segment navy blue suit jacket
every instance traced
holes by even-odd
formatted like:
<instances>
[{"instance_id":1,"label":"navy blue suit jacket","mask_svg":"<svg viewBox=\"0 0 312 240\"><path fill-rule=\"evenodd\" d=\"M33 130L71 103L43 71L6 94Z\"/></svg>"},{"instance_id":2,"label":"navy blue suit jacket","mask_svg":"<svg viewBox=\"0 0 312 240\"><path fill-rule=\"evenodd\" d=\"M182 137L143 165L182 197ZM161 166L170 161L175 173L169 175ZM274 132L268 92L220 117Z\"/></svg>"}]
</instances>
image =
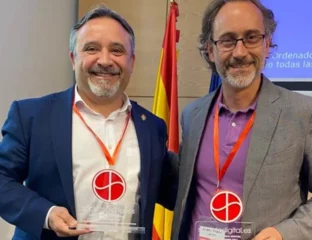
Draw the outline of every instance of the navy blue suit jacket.
<instances>
[{"instance_id":1,"label":"navy blue suit jacket","mask_svg":"<svg viewBox=\"0 0 312 240\"><path fill-rule=\"evenodd\" d=\"M43 239L47 240L58 239L54 231L43 229L44 222L48 211L52 205L64 206L74 218L76 214L75 210L72 168L72 107L74 92L73 87L65 91L49 95L44 97L13 102L2 130L3 138L0 148L0 216L7 221L16 226L13 239ZM171 161L168 161L166 144L167 138L166 127L164 122L136 103L132 101L132 118L137 134L141 157L140 188L140 224L145 227L146 233L140 239L151 239L154 206L157 201L169 208L173 209L174 199L172 194L175 190L169 182L174 178ZM145 115L146 119L141 117ZM24 181L26 186L22 185Z\"/></svg>"}]
</instances>

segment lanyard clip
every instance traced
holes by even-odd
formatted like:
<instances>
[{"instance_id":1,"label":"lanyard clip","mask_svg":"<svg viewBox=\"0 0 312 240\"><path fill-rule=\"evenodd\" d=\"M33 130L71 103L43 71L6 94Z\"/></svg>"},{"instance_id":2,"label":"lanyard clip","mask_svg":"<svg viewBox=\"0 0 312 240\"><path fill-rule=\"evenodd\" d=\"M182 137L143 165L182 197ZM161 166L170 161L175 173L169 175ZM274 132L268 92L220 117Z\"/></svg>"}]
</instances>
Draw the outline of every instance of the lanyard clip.
<instances>
[{"instance_id":1,"label":"lanyard clip","mask_svg":"<svg viewBox=\"0 0 312 240\"><path fill-rule=\"evenodd\" d=\"M217 182L216 191L220 190L219 189L220 183L219 179Z\"/></svg>"}]
</instances>

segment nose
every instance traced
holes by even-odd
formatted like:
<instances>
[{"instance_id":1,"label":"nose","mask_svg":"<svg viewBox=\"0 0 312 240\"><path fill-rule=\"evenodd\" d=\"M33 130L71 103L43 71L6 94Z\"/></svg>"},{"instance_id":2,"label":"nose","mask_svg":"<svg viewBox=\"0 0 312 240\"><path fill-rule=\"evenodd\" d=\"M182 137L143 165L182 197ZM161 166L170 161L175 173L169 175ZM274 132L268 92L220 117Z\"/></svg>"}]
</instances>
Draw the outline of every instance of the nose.
<instances>
[{"instance_id":1,"label":"nose","mask_svg":"<svg viewBox=\"0 0 312 240\"><path fill-rule=\"evenodd\" d=\"M242 39L241 41L238 41L232 53L233 55L233 57L238 58L242 58L246 57L248 53L248 49L244 46Z\"/></svg>"},{"instance_id":2,"label":"nose","mask_svg":"<svg viewBox=\"0 0 312 240\"><path fill-rule=\"evenodd\" d=\"M102 49L102 50L99 55L97 62L99 64L106 67L112 65L112 61L110 52L106 49Z\"/></svg>"}]
</instances>

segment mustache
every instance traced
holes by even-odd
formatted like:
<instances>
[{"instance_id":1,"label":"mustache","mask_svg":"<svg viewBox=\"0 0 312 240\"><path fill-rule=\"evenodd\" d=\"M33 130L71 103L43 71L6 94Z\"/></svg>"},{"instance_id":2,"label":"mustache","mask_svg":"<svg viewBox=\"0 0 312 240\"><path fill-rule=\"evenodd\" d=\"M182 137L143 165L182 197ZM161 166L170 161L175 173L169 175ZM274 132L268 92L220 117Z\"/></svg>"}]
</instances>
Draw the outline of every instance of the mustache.
<instances>
[{"instance_id":1,"label":"mustache","mask_svg":"<svg viewBox=\"0 0 312 240\"><path fill-rule=\"evenodd\" d=\"M95 67L90 68L88 72L90 74L104 74L119 75L120 73L121 72L119 68L110 67L98 66L93 66Z\"/></svg>"},{"instance_id":2,"label":"mustache","mask_svg":"<svg viewBox=\"0 0 312 240\"><path fill-rule=\"evenodd\" d=\"M227 62L226 66L227 68L231 67L235 67L233 68L243 66L251 64L255 64L256 62L255 60L241 59L240 59L234 58L236 59L232 59Z\"/></svg>"}]
</instances>

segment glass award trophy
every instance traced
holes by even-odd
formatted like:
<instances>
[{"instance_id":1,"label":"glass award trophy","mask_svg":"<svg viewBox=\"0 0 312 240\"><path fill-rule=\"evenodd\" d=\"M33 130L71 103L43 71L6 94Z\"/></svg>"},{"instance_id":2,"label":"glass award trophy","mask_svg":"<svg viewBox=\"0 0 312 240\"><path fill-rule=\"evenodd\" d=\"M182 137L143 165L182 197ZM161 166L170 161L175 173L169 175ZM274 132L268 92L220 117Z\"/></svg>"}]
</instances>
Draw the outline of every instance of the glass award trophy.
<instances>
[{"instance_id":1,"label":"glass award trophy","mask_svg":"<svg viewBox=\"0 0 312 240\"><path fill-rule=\"evenodd\" d=\"M84 221L80 221L77 226L77 229L83 229L87 228L93 231L98 231L108 233L117 233L124 232L122 233L145 234L145 228L139 226L139 207L138 203L133 206L122 205L116 204L108 204L102 203L100 211L90 208L84 208L84 210L88 216Z\"/></svg>"},{"instance_id":2,"label":"glass award trophy","mask_svg":"<svg viewBox=\"0 0 312 240\"><path fill-rule=\"evenodd\" d=\"M243 211L243 205L241 199L234 193L230 191L222 191L217 192L212 199L210 203L210 209L212 217L200 217L198 221L195 223L194 240L251 240L255 235L255 230L253 224L250 222L242 222L240 221Z\"/></svg>"},{"instance_id":3,"label":"glass award trophy","mask_svg":"<svg viewBox=\"0 0 312 240\"><path fill-rule=\"evenodd\" d=\"M202 217L195 224L194 240L249 240L253 239L255 235L253 224L249 222L241 222L223 223L211 218L207 218Z\"/></svg>"},{"instance_id":4,"label":"glass award trophy","mask_svg":"<svg viewBox=\"0 0 312 240\"><path fill-rule=\"evenodd\" d=\"M128 191L127 199L123 198L126 192L126 183L123 177L116 171L112 169L108 169L99 172L94 178L93 183L93 191L97 198L96 200L90 201L90 206L77 207L78 224L76 229L83 229L87 228L91 231L98 232L111 233L112 235L117 233L130 234L145 234L145 228L139 225L140 210L139 205L137 200L137 196L135 192Z\"/></svg>"}]
</instances>

